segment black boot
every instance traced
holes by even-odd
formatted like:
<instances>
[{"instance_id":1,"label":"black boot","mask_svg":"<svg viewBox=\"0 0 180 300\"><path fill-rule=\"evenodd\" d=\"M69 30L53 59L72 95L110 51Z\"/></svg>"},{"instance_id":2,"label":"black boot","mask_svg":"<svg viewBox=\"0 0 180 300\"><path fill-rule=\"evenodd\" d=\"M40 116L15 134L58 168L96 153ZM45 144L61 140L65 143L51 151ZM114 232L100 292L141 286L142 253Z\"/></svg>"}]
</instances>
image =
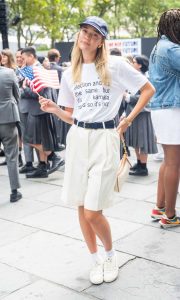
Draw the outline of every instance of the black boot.
<instances>
[{"instance_id":1,"label":"black boot","mask_svg":"<svg viewBox=\"0 0 180 300\"><path fill-rule=\"evenodd\" d=\"M133 170L129 172L129 175L140 176L148 176L148 170L146 166L146 163L140 163L139 167L137 168L133 171Z\"/></svg>"},{"instance_id":2,"label":"black boot","mask_svg":"<svg viewBox=\"0 0 180 300\"><path fill-rule=\"evenodd\" d=\"M10 202L16 202L22 198L22 194L21 193L17 191L17 189L13 190L12 191L12 192L10 196Z\"/></svg>"},{"instance_id":3,"label":"black boot","mask_svg":"<svg viewBox=\"0 0 180 300\"><path fill-rule=\"evenodd\" d=\"M36 170L36 169L32 164L32 162L27 162L19 171L20 174L24 174L32 172Z\"/></svg>"},{"instance_id":4,"label":"black boot","mask_svg":"<svg viewBox=\"0 0 180 300\"><path fill-rule=\"evenodd\" d=\"M132 171L134 171L139 168L141 163L140 160L137 160L137 164L136 162L130 169Z\"/></svg>"},{"instance_id":5,"label":"black boot","mask_svg":"<svg viewBox=\"0 0 180 300\"><path fill-rule=\"evenodd\" d=\"M37 170L32 171L34 172L28 173L26 174L26 178L47 178L48 176L47 168L47 164L44 162L40 162L36 169Z\"/></svg>"}]
</instances>

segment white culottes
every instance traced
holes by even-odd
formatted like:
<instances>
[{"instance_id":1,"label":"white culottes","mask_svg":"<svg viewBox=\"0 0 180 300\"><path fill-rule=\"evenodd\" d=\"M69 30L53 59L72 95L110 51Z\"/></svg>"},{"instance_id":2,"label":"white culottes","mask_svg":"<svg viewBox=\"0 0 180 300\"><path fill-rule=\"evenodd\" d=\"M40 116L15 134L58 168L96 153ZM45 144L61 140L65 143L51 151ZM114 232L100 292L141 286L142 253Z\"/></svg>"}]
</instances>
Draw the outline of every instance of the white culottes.
<instances>
[{"instance_id":1,"label":"white culottes","mask_svg":"<svg viewBox=\"0 0 180 300\"><path fill-rule=\"evenodd\" d=\"M96 211L102 210L113 205L114 186L116 180L116 176L120 159L120 139L116 129L86 129L73 125L69 131L67 136L66 159L64 181L62 195L62 199L67 205L78 206L84 206L86 209Z\"/></svg>"},{"instance_id":2,"label":"white culottes","mask_svg":"<svg viewBox=\"0 0 180 300\"><path fill-rule=\"evenodd\" d=\"M155 110L151 111L152 120L155 133L157 140L158 143L168 145L180 145L180 108L174 108L172 109L163 109Z\"/></svg>"}]
</instances>

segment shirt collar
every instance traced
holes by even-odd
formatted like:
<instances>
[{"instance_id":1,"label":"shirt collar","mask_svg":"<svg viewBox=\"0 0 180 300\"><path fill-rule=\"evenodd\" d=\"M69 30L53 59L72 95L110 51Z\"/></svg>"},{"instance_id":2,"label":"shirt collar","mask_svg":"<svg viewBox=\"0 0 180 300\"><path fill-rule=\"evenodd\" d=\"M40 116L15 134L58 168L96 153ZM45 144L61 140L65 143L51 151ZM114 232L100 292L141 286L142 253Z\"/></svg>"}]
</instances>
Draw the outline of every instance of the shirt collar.
<instances>
[{"instance_id":1,"label":"shirt collar","mask_svg":"<svg viewBox=\"0 0 180 300\"><path fill-rule=\"evenodd\" d=\"M162 34L161 39L165 40L169 40L164 34L163 36Z\"/></svg>"}]
</instances>

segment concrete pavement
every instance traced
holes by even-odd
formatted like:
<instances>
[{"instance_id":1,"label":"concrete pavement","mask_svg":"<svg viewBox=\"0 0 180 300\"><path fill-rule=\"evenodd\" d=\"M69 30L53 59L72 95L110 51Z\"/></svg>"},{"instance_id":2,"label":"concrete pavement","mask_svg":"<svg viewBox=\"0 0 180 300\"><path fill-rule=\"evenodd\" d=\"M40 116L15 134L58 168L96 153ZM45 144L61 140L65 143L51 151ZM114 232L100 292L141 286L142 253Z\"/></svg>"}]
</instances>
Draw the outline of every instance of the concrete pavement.
<instances>
[{"instance_id":1,"label":"concrete pavement","mask_svg":"<svg viewBox=\"0 0 180 300\"><path fill-rule=\"evenodd\" d=\"M129 177L122 190L120 196L116 194L117 205L104 211L112 226L114 247L117 251L120 266L119 277L114 283L95 286L91 285L88 278L88 272L91 265L91 260L79 228L76 209L64 206L61 200L61 192L63 180L63 168L45 179L26 179L24 175L20 175L22 187L23 199L15 203L9 203L9 184L6 167L0 167L0 299L9 300L86 300L90 299L119 300L161 300L180 299L180 227L165 230L160 228L158 222L153 222L149 216L156 199L156 191L159 163L154 161L150 155L148 167L150 175L144 178L137 178ZM180 210L180 196L178 195L177 206ZM135 158L132 154L131 161Z\"/></svg>"}]
</instances>

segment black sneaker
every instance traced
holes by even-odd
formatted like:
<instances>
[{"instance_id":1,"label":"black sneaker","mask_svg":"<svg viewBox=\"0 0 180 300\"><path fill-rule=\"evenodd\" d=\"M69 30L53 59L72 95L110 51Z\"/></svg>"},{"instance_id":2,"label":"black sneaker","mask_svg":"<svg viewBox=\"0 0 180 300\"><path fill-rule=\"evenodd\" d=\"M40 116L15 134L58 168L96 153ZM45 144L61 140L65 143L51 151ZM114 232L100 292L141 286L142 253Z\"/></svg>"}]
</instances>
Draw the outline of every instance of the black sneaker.
<instances>
[{"instance_id":1,"label":"black sneaker","mask_svg":"<svg viewBox=\"0 0 180 300\"><path fill-rule=\"evenodd\" d=\"M48 176L47 167L48 166L44 165L39 164L38 166L33 172L29 173L26 174L26 178L47 178Z\"/></svg>"},{"instance_id":2,"label":"black sneaker","mask_svg":"<svg viewBox=\"0 0 180 300\"><path fill-rule=\"evenodd\" d=\"M138 176L148 176L148 169L146 168L142 168L140 167L134 170L135 171L131 171L130 170L129 175Z\"/></svg>"},{"instance_id":3,"label":"black sneaker","mask_svg":"<svg viewBox=\"0 0 180 300\"><path fill-rule=\"evenodd\" d=\"M63 160L62 158L58 156L54 153L53 157L49 160L52 162L48 171L48 174L51 174L56 171L62 166L65 164L64 158Z\"/></svg>"},{"instance_id":4,"label":"black sneaker","mask_svg":"<svg viewBox=\"0 0 180 300\"><path fill-rule=\"evenodd\" d=\"M11 203L16 202L22 198L22 194L21 193L17 191L18 192L10 194L10 202L13 202Z\"/></svg>"},{"instance_id":5,"label":"black sneaker","mask_svg":"<svg viewBox=\"0 0 180 300\"><path fill-rule=\"evenodd\" d=\"M24 174L32 172L36 170L36 168L32 166L30 166L24 165L19 171L20 174Z\"/></svg>"}]
</instances>

